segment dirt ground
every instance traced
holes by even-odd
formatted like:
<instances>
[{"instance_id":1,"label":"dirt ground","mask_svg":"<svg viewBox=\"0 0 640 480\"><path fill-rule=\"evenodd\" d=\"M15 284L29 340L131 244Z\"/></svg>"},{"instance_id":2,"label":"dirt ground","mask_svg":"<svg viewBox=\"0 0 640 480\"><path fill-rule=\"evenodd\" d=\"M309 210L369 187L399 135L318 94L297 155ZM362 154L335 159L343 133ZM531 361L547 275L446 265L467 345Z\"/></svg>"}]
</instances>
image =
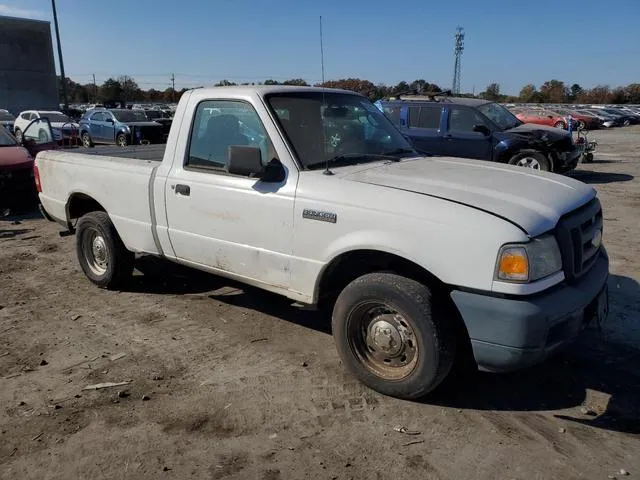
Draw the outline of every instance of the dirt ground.
<instances>
[{"instance_id":1,"label":"dirt ground","mask_svg":"<svg viewBox=\"0 0 640 480\"><path fill-rule=\"evenodd\" d=\"M640 247L640 126L592 133L600 143L595 163L581 166L571 175L595 186L604 205L605 241L611 257L611 315L602 332L588 331L569 351L536 368L510 375L482 374L442 390L420 403L386 398L360 385L341 367L325 319L282 298L221 279L149 259L139 260L137 275L127 292L110 292L97 289L82 274L76 261L73 237L59 238L57 226L34 215L0 219L0 478L13 479L351 479L417 478L422 479L604 479L616 477L640 478ZM129 382L122 386L90 391L83 387L103 382ZM398 425L420 434L410 435L393 430Z\"/></svg>"}]
</instances>

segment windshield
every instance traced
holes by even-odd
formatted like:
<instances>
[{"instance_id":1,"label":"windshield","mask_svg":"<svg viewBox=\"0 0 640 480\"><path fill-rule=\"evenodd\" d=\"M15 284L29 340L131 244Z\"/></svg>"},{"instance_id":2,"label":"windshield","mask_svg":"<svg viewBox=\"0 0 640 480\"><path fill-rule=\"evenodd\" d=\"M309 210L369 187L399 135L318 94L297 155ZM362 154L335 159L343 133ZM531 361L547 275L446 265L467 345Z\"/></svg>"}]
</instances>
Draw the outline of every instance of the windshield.
<instances>
[{"instance_id":1,"label":"windshield","mask_svg":"<svg viewBox=\"0 0 640 480\"><path fill-rule=\"evenodd\" d=\"M4 127L0 126L0 147L10 146L14 146L18 145L16 140L13 136L8 133Z\"/></svg>"},{"instance_id":2,"label":"windshield","mask_svg":"<svg viewBox=\"0 0 640 480\"><path fill-rule=\"evenodd\" d=\"M112 113L119 122L125 122L123 123L132 122L143 122L148 121L144 111L140 110L111 110Z\"/></svg>"},{"instance_id":3,"label":"windshield","mask_svg":"<svg viewBox=\"0 0 640 480\"><path fill-rule=\"evenodd\" d=\"M513 128L522 124L522 122L512 113L504 107L495 103L487 103L478 107L479 111L491 120L502 130L507 130Z\"/></svg>"},{"instance_id":4,"label":"windshield","mask_svg":"<svg viewBox=\"0 0 640 480\"><path fill-rule=\"evenodd\" d=\"M364 97L354 95L331 92L293 92L291 93L279 93L267 96L267 101L303 166L307 168L322 168L326 161L350 158L357 163L380 161L379 155L415 155L415 150L383 113Z\"/></svg>"},{"instance_id":5,"label":"windshield","mask_svg":"<svg viewBox=\"0 0 640 480\"><path fill-rule=\"evenodd\" d=\"M71 122L71 119L67 116L61 113L51 112L39 112L40 117L42 118L46 118L48 119L50 123L64 123Z\"/></svg>"}]
</instances>

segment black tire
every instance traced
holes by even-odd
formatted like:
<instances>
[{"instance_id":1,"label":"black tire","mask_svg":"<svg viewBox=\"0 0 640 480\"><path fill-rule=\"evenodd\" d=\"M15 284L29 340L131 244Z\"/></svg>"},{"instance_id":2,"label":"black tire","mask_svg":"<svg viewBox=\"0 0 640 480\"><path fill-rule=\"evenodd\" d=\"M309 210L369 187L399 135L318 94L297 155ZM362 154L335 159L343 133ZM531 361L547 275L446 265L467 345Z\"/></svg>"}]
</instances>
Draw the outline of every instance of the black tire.
<instances>
[{"instance_id":1,"label":"black tire","mask_svg":"<svg viewBox=\"0 0 640 480\"><path fill-rule=\"evenodd\" d=\"M416 281L391 273L373 273L362 276L350 283L339 295L333 311L332 330L338 352L347 369L364 384L383 394L399 398L412 399L421 397L434 390L448 375L454 362L456 345L454 325L446 316L428 287ZM398 351L389 353L389 347Z\"/></svg>"},{"instance_id":2,"label":"black tire","mask_svg":"<svg viewBox=\"0 0 640 480\"><path fill-rule=\"evenodd\" d=\"M76 229L76 251L79 263L86 276L95 284L102 288L117 289L126 283L131 276L134 266L134 254L126 249L107 213L102 211L97 211L83 215L78 222Z\"/></svg>"},{"instance_id":3,"label":"black tire","mask_svg":"<svg viewBox=\"0 0 640 480\"><path fill-rule=\"evenodd\" d=\"M21 130L19 128L15 128L13 134L20 144L21 143L22 143L23 138L23 134Z\"/></svg>"},{"instance_id":4,"label":"black tire","mask_svg":"<svg viewBox=\"0 0 640 480\"><path fill-rule=\"evenodd\" d=\"M129 144L128 139L126 134L121 133L116 136L116 145L123 147L127 146Z\"/></svg>"},{"instance_id":5,"label":"black tire","mask_svg":"<svg viewBox=\"0 0 640 480\"><path fill-rule=\"evenodd\" d=\"M82 145L86 148L90 148L94 146L94 144L88 132L83 132L81 135L81 141Z\"/></svg>"},{"instance_id":6,"label":"black tire","mask_svg":"<svg viewBox=\"0 0 640 480\"><path fill-rule=\"evenodd\" d=\"M551 164L548 158L543 154L534 150L523 150L514 155L508 162L511 165L515 165L536 170L547 171L551 171ZM537 165L533 162L537 162Z\"/></svg>"},{"instance_id":7,"label":"black tire","mask_svg":"<svg viewBox=\"0 0 640 480\"><path fill-rule=\"evenodd\" d=\"M567 129L567 125L564 122L560 121L558 123L557 121L554 125L555 128L558 128L566 130Z\"/></svg>"},{"instance_id":8,"label":"black tire","mask_svg":"<svg viewBox=\"0 0 640 480\"><path fill-rule=\"evenodd\" d=\"M584 162L587 163L592 163L594 159L594 157L593 153L589 152L590 153L585 154L584 158Z\"/></svg>"}]
</instances>

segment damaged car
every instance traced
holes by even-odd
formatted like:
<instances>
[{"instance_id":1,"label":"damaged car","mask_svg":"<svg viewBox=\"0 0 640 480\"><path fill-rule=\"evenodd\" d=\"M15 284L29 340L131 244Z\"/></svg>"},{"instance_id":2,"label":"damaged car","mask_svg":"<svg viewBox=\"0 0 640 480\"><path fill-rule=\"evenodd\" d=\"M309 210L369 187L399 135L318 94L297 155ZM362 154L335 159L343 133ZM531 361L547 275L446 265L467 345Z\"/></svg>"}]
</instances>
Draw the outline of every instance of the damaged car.
<instances>
[{"instance_id":1,"label":"damaged car","mask_svg":"<svg viewBox=\"0 0 640 480\"><path fill-rule=\"evenodd\" d=\"M35 205L37 198L33 169L34 161L28 150L22 146L14 136L7 132L4 128L0 127L0 212L22 210L28 207Z\"/></svg>"},{"instance_id":2,"label":"damaged car","mask_svg":"<svg viewBox=\"0 0 640 480\"><path fill-rule=\"evenodd\" d=\"M563 130L548 126L524 123L503 106L487 100L446 96L415 96L411 95L376 102L377 105L411 142L417 150L425 154L459 157L504 163L539 170L562 173L575 169L580 157L580 149L574 144L571 134Z\"/></svg>"}]
</instances>

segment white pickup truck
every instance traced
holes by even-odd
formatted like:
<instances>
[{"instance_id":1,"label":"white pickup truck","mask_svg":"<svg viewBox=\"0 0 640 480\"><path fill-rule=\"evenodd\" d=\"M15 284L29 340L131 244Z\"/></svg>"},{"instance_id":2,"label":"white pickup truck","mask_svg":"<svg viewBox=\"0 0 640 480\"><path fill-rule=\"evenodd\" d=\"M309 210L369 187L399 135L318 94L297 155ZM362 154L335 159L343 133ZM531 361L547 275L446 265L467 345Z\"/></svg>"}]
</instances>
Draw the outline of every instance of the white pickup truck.
<instances>
[{"instance_id":1,"label":"white pickup truck","mask_svg":"<svg viewBox=\"0 0 640 480\"><path fill-rule=\"evenodd\" d=\"M453 363L469 350L480 368L498 373L535 364L573 339L586 324L607 317L608 256L602 243L602 210L593 188L573 179L523 168L455 158L418 156L394 125L367 99L351 92L314 88L250 86L195 89L182 95L164 152L156 147L110 148L79 153L49 150L37 154L35 172L43 214L76 235L78 261L88 278L100 287L120 288L134 269L134 254L154 255L276 292L298 302L318 305L332 311L332 329L339 354L347 368L365 384L384 394L412 399L432 391L452 370Z\"/></svg>"}]
</instances>

